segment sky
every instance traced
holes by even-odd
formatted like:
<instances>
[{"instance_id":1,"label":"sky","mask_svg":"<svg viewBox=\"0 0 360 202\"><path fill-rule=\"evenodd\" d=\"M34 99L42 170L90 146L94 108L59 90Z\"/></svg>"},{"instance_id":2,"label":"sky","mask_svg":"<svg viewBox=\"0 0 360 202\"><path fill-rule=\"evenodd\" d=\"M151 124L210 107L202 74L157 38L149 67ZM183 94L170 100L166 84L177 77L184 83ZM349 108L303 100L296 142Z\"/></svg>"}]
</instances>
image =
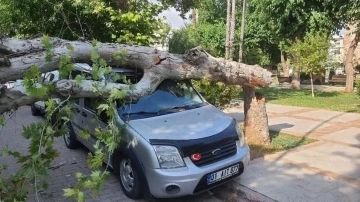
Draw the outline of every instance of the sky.
<instances>
[{"instance_id":1,"label":"sky","mask_svg":"<svg viewBox=\"0 0 360 202\"><path fill-rule=\"evenodd\" d=\"M187 20L182 19L179 15L179 11L178 13L174 8L171 8L163 12L158 16L162 17L165 16L166 18L167 23L169 23L171 25L172 29L177 29L185 25L186 24L184 23L189 21Z\"/></svg>"},{"instance_id":2,"label":"sky","mask_svg":"<svg viewBox=\"0 0 360 202\"><path fill-rule=\"evenodd\" d=\"M185 25L185 22L188 22L188 20L185 20L180 17L180 13L175 10L174 8L171 8L167 10L162 12L163 13L159 14L159 17L164 17L166 18L166 22L170 24L172 29L177 29ZM150 0L150 2L156 3L159 1L155 0ZM186 16L188 16L187 14Z\"/></svg>"}]
</instances>

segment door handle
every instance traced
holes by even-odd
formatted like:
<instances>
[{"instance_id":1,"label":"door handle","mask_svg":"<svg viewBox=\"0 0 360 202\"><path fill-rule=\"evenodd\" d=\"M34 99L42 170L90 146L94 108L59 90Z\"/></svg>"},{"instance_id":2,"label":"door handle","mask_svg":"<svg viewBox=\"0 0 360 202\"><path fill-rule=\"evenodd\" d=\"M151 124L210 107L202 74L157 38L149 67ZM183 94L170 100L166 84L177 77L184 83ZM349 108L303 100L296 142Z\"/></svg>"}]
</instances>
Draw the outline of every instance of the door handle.
<instances>
[{"instance_id":1,"label":"door handle","mask_svg":"<svg viewBox=\"0 0 360 202\"><path fill-rule=\"evenodd\" d=\"M87 117L87 113L83 112L80 114L85 117Z\"/></svg>"}]
</instances>

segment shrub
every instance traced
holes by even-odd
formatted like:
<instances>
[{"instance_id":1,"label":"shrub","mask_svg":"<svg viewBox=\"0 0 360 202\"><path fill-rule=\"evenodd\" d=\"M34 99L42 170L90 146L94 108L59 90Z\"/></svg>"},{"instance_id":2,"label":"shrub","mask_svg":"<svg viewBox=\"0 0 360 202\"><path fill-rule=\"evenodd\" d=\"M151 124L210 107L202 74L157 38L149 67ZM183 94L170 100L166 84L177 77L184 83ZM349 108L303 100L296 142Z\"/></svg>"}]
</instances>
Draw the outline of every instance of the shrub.
<instances>
[{"instance_id":1,"label":"shrub","mask_svg":"<svg viewBox=\"0 0 360 202\"><path fill-rule=\"evenodd\" d=\"M357 94L360 96L360 79L358 79L354 82L356 82L355 86L356 85Z\"/></svg>"},{"instance_id":2,"label":"shrub","mask_svg":"<svg viewBox=\"0 0 360 202\"><path fill-rule=\"evenodd\" d=\"M216 82L216 83L210 81L206 79L202 79L202 80L192 82L194 86L204 97L208 102L219 108L222 108L232 100L239 97L240 89L239 87L235 86L226 85L220 82Z\"/></svg>"},{"instance_id":3,"label":"shrub","mask_svg":"<svg viewBox=\"0 0 360 202\"><path fill-rule=\"evenodd\" d=\"M354 67L357 72L360 72L360 64L359 64Z\"/></svg>"}]
</instances>

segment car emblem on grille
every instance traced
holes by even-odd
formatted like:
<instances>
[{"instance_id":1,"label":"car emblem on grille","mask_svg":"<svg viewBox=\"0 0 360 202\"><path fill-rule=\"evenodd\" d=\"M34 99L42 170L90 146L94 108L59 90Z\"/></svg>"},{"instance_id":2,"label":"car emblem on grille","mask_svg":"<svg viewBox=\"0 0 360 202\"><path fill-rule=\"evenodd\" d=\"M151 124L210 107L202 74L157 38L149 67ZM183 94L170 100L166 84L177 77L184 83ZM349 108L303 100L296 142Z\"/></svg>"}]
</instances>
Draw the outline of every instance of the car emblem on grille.
<instances>
[{"instance_id":1,"label":"car emblem on grille","mask_svg":"<svg viewBox=\"0 0 360 202\"><path fill-rule=\"evenodd\" d=\"M217 155L221 153L221 149L216 149L212 151L213 156L214 155Z\"/></svg>"}]
</instances>

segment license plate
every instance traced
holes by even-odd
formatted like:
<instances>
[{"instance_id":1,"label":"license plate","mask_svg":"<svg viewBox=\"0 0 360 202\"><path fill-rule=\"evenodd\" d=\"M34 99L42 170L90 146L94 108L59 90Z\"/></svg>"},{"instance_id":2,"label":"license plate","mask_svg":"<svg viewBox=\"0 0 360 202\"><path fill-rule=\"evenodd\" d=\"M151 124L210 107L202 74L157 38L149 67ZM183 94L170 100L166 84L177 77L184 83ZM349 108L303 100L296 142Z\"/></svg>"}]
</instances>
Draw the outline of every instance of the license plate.
<instances>
[{"instance_id":1,"label":"license plate","mask_svg":"<svg viewBox=\"0 0 360 202\"><path fill-rule=\"evenodd\" d=\"M207 183L208 185L222 180L227 178L238 173L239 171L239 164L237 164L230 167L224 169L220 171L214 173L208 174L207 179Z\"/></svg>"}]
</instances>

